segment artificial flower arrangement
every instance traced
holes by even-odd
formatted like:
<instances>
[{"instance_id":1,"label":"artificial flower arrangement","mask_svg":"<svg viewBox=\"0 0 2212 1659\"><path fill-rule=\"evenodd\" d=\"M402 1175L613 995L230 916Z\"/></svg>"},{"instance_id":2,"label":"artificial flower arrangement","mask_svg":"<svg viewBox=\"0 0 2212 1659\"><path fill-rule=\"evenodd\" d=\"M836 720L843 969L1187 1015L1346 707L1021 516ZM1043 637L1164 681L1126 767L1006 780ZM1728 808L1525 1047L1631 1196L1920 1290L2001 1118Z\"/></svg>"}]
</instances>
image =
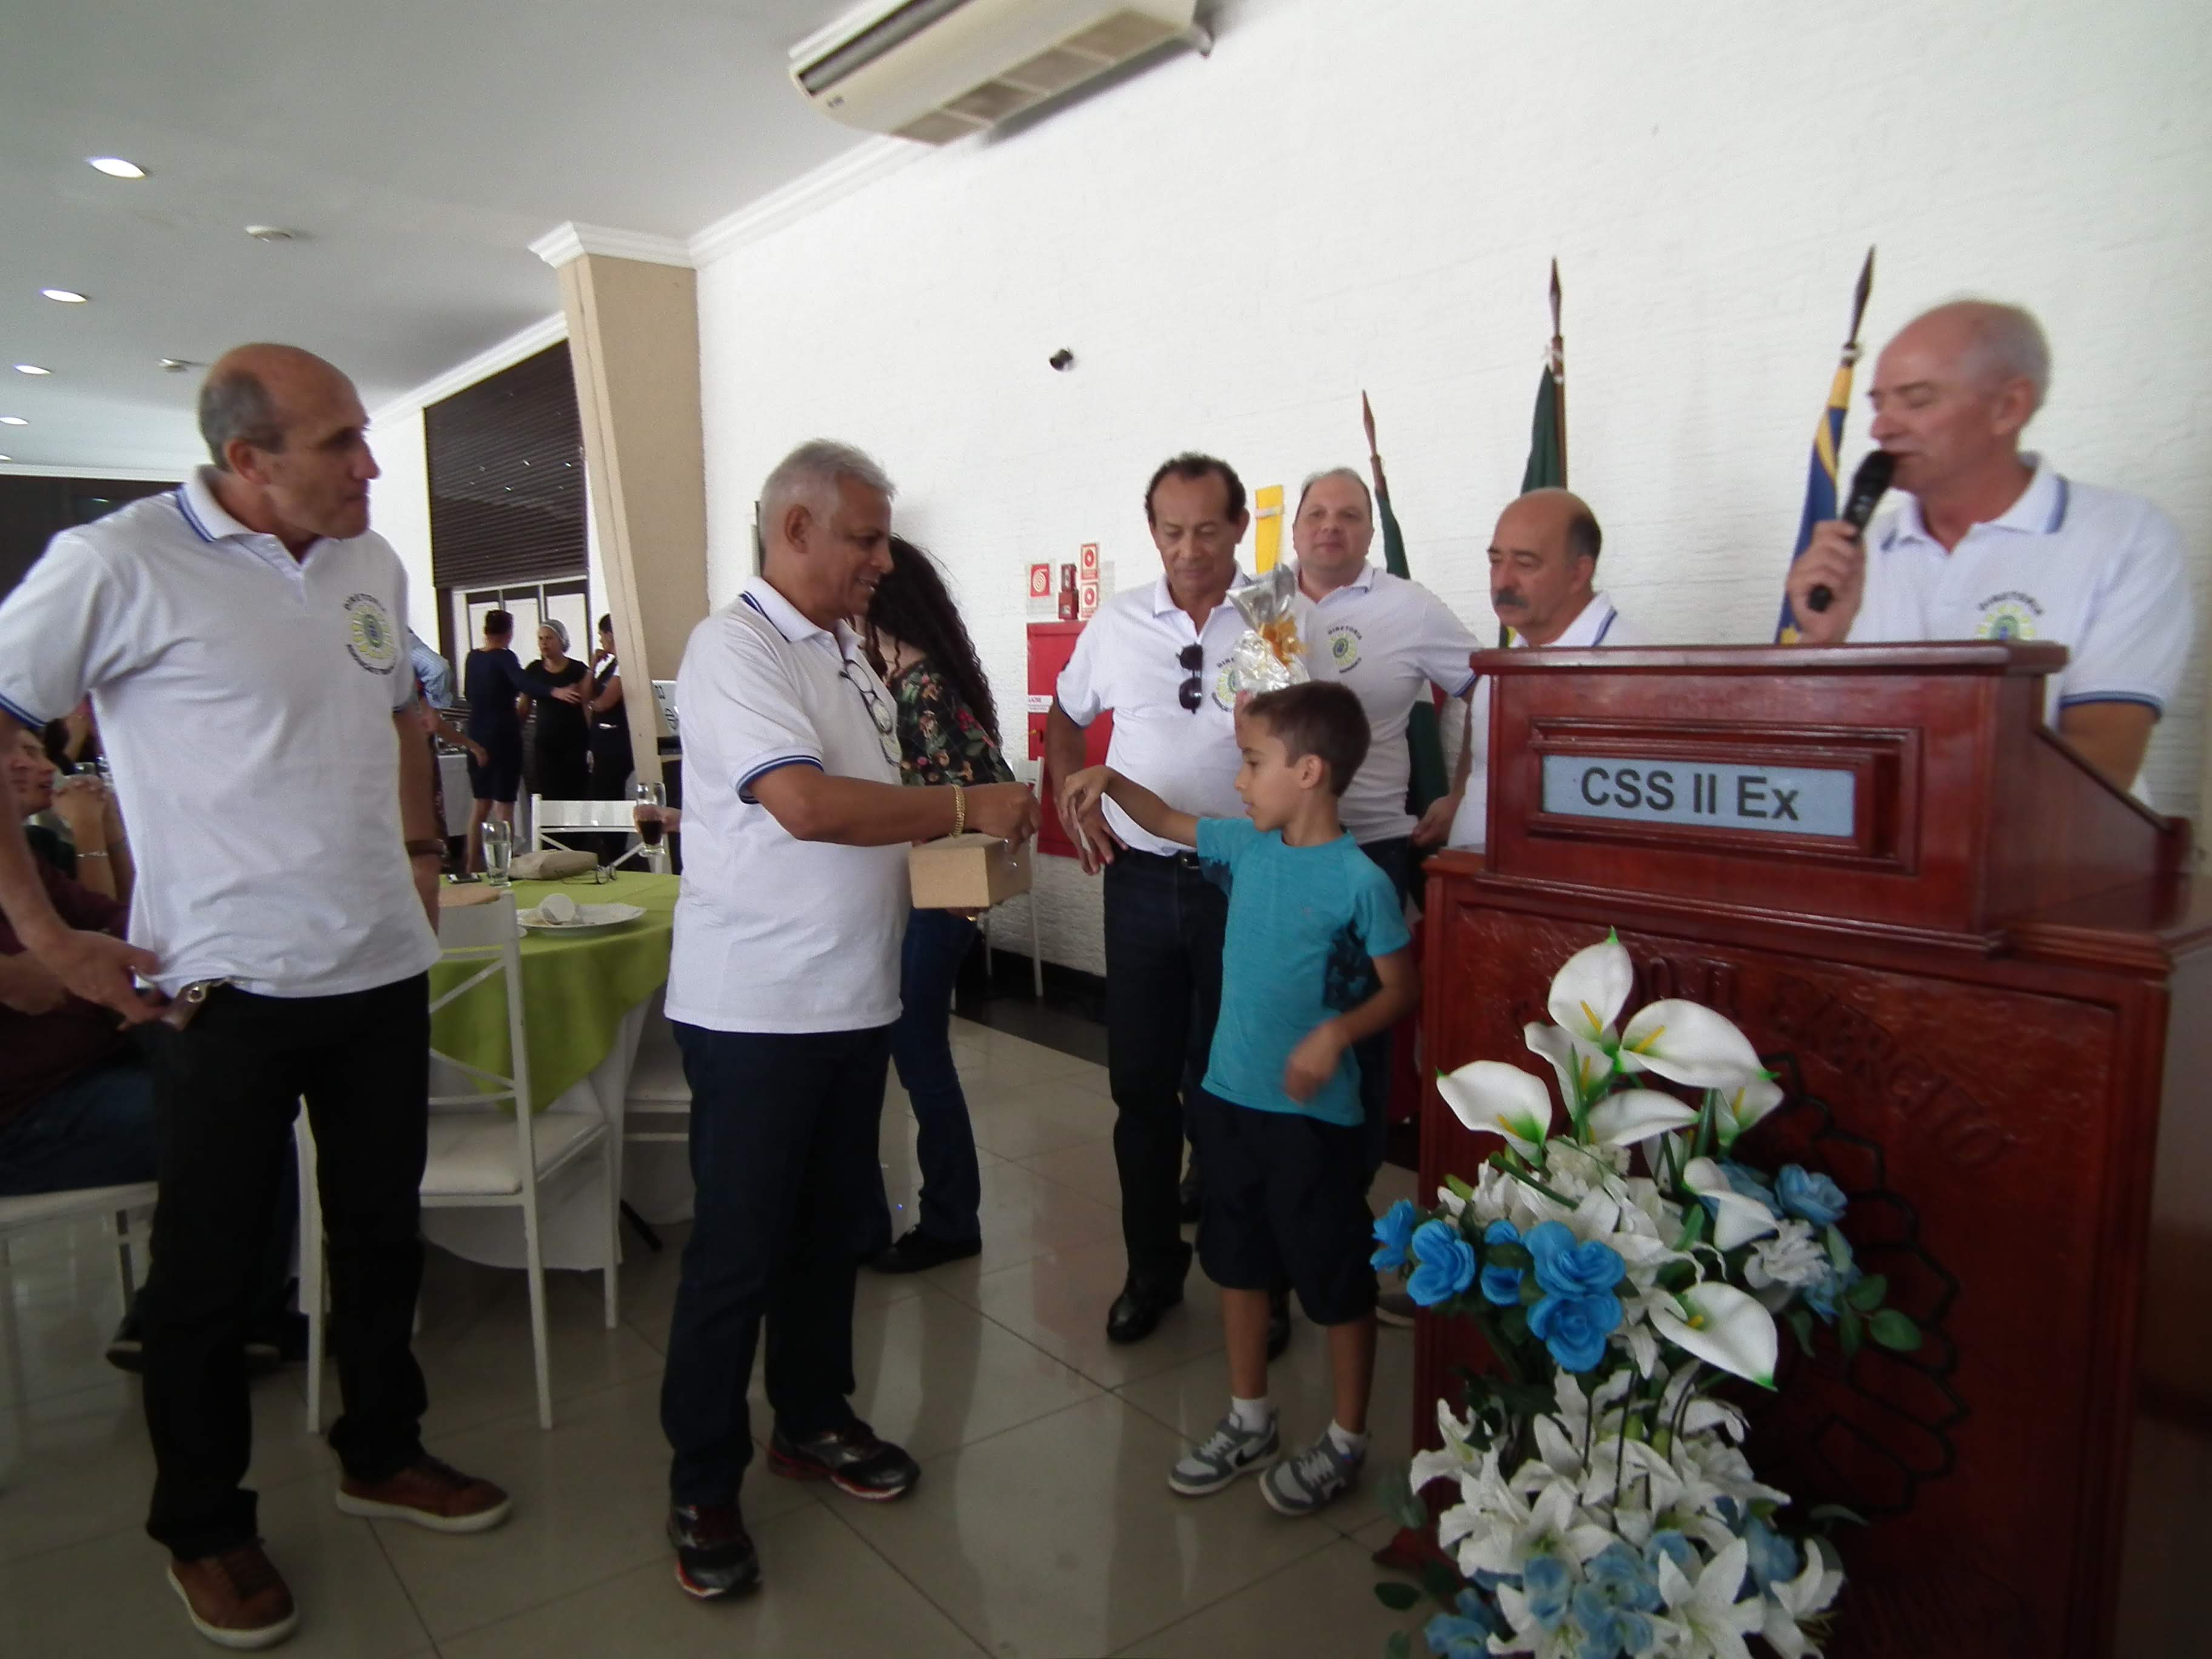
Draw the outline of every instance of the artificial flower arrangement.
<instances>
[{"instance_id":1,"label":"artificial flower arrangement","mask_svg":"<svg viewBox=\"0 0 2212 1659\"><path fill-rule=\"evenodd\" d=\"M1905 1352L1923 1340L1912 1319L1885 1305L1886 1281L1861 1274L1841 1228L1847 1200L1831 1179L1792 1164L1771 1175L1733 1157L1740 1137L1782 1103L1783 1092L1739 1029L1716 1012L1686 1000L1654 1000L1617 1029L1633 979L1628 952L1612 934L1563 965L1525 1042L1554 1067L1568 1121L1556 1136L1552 1093L1536 1075L1483 1060L1437 1079L1443 1097L1465 1127L1503 1139L1472 1184L1452 1178L1431 1212L1402 1200L1376 1223L1376 1267L1407 1273L1412 1299L1435 1312L1475 1320L1503 1374L1469 1376L1461 1413L1438 1401L1443 1449L1421 1453L1385 1504L1408 1527L1431 1526L1421 1490L1454 1482L1458 1499L1437 1517L1426 1590L1444 1607L1422 1632L1438 1659L1521 1654L1561 1659L1659 1655L1749 1659L1753 1635L1783 1659L1815 1656L1844 1577L1836 1549L1818 1528L1850 1512L1828 1505L1791 1521L1787 1494L1759 1481L1743 1449L1746 1419L1715 1390L1738 1379L1773 1389L1782 1323L1809 1355L1818 1331L1831 1329L1848 1357L1866 1340ZM1421 1592L1396 1581L1376 1587L1387 1606L1412 1608ZM1697 1104L1651 1085L1662 1080L1702 1092ZM1410 1632L1391 1638L1391 1659L1411 1653Z\"/></svg>"}]
</instances>

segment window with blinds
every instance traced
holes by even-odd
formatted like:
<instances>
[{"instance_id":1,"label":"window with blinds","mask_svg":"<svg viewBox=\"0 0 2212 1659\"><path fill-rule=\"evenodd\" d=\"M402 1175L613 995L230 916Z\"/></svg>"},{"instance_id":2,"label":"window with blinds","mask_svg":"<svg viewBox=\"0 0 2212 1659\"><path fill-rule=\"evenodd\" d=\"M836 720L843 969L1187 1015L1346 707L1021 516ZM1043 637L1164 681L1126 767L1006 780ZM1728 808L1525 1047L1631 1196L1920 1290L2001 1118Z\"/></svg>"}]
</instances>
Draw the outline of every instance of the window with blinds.
<instances>
[{"instance_id":1,"label":"window with blinds","mask_svg":"<svg viewBox=\"0 0 2212 1659\"><path fill-rule=\"evenodd\" d=\"M580 421L568 346L564 341L428 407L424 412L434 580L438 587L475 587L579 574L586 568L585 474Z\"/></svg>"}]
</instances>

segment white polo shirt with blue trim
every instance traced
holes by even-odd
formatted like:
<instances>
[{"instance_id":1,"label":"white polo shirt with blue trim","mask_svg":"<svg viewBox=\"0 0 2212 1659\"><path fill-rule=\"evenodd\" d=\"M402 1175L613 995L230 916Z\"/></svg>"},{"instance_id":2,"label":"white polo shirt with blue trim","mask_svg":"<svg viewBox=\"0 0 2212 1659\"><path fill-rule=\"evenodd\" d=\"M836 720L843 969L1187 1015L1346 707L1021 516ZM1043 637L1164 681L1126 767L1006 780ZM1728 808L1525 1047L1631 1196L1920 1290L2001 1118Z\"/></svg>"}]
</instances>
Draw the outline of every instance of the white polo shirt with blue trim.
<instances>
[{"instance_id":1,"label":"white polo shirt with blue trim","mask_svg":"<svg viewBox=\"0 0 2212 1659\"><path fill-rule=\"evenodd\" d=\"M2025 491L2002 516L1975 526L1948 552L1926 530L1916 500L1877 520L1869 529L1864 598L1847 638L1853 643L1981 639L2054 641L2069 647L2067 667L2046 681L2045 719L2054 725L2064 707L2100 702L2139 702L2161 715L2179 684L2194 632L2193 602L2177 528L2158 507L2143 499L2069 480L2031 453L2035 474Z\"/></svg>"},{"instance_id":2,"label":"white polo shirt with blue trim","mask_svg":"<svg viewBox=\"0 0 2212 1659\"><path fill-rule=\"evenodd\" d=\"M1480 642L1440 599L1419 583L1366 564L1352 581L1314 600L1300 591L1297 615L1309 673L1316 681L1337 680L1358 695L1369 720L1370 739L1366 758L1340 799L1340 817L1344 826L1362 846L1408 836L1415 821L1406 805L1412 761L1405 736L1415 701L1436 685L1453 697L1465 697L1475 682L1468 660Z\"/></svg>"},{"instance_id":3,"label":"white polo shirt with blue trim","mask_svg":"<svg viewBox=\"0 0 2212 1659\"><path fill-rule=\"evenodd\" d=\"M150 496L56 538L0 609L0 708L29 724L59 717L90 694L137 868L129 937L161 959L155 982L167 994L195 981L225 977L260 995L295 998L368 990L424 971L439 955L404 851L394 714L414 702L404 566L380 535L315 542L296 560L276 537L249 531L221 507L203 471L174 491Z\"/></svg>"},{"instance_id":4,"label":"white polo shirt with blue trim","mask_svg":"<svg viewBox=\"0 0 2212 1659\"><path fill-rule=\"evenodd\" d=\"M665 1008L670 1019L718 1031L787 1034L866 1030L893 1024L900 1012L900 952L911 901L905 845L864 848L795 839L750 793L755 781L780 768L803 764L837 775L896 786L901 781L896 708L852 630L840 621L834 632L816 626L763 578L753 578L736 599L693 629L677 677L676 700L684 714L684 864Z\"/></svg>"}]
</instances>

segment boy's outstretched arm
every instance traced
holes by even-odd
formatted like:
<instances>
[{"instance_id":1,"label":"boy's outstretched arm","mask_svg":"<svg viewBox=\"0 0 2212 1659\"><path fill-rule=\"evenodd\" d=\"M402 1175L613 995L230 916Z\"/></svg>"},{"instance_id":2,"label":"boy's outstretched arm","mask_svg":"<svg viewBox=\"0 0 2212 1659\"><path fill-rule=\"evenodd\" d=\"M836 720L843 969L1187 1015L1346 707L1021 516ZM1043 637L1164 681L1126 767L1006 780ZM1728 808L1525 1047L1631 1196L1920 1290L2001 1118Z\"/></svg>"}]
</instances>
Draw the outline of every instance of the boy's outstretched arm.
<instances>
[{"instance_id":1,"label":"boy's outstretched arm","mask_svg":"<svg viewBox=\"0 0 2212 1659\"><path fill-rule=\"evenodd\" d=\"M1065 787L1079 813L1089 811L1101 797L1109 798L1148 833L1187 846L1195 847L1198 817L1172 809L1157 795L1104 765L1077 772L1068 779Z\"/></svg>"},{"instance_id":2,"label":"boy's outstretched arm","mask_svg":"<svg viewBox=\"0 0 2212 1659\"><path fill-rule=\"evenodd\" d=\"M1310 1099L1334 1073L1346 1049L1370 1036L1389 1030L1419 1006L1420 1000L1419 972L1410 947L1370 959L1381 982L1377 992L1356 1007L1317 1026L1294 1048L1285 1066L1283 1085L1287 1095L1302 1103Z\"/></svg>"}]
</instances>

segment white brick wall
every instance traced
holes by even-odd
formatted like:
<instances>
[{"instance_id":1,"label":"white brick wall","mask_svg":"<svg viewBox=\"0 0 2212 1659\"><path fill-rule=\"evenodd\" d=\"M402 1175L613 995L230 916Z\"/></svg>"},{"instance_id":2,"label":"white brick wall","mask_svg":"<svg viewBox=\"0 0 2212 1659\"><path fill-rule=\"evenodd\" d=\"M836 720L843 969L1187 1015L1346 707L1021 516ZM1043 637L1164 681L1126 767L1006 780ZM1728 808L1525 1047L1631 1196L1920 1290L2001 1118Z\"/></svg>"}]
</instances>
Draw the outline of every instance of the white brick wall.
<instances>
[{"instance_id":1,"label":"white brick wall","mask_svg":"<svg viewBox=\"0 0 2212 1659\"><path fill-rule=\"evenodd\" d=\"M1865 246L1881 245L1869 346L1923 306L1968 289L2028 302L2054 339L2055 393L2033 435L2073 475L2151 495L2179 521L2200 573L2212 549L2212 12L2154 0L2082 5L1868 0L1823 9L1717 0L1692 8L1619 0L1538 5L1412 0L1269 0L1228 7L1215 52L1173 60L1016 136L942 151L707 267L700 278L713 600L726 601L749 568L750 506L759 479L792 442L829 433L876 452L901 483L900 526L947 562L1002 702L1021 707L1023 565L1100 541L1126 586L1157 573L1139 498L1152 465L1188 446L1223 453L1257 487L1361 456L1357 397L1371 392L1415 573L1473 619L1487 620L1480 555L1521 474L1542 344L1547 260L1560 256L1566 289L1572 478L1606 525L1605 585L1658 639L1751 642L1770 635L1808 450ZM2149 779L2167 807L2194 810L2203 738L2201 668L2153 747ZM1096 886L1052 860L1042 894L1048 956L1099 968ZM1067 375L1045 367L1061 345L1079 359Z\"/></svg>"}]
</instances>

